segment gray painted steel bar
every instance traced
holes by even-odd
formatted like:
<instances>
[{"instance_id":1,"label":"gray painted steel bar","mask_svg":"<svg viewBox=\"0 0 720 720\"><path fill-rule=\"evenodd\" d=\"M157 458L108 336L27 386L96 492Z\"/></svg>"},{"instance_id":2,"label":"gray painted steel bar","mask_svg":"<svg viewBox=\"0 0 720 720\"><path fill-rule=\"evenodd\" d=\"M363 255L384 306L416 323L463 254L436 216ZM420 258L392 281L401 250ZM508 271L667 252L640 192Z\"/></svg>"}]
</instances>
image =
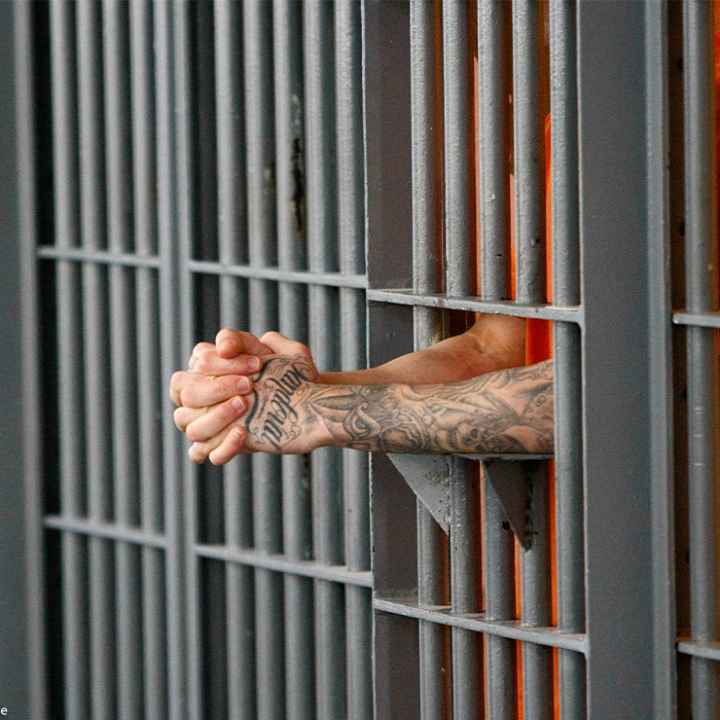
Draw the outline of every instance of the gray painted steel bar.
<instances>
[{"instance_id":1,"label":"gray painted steel bar","mask_svg":"<svg viewBox=\"0 0 720 720\"><path fill-rule=\"evenodd\" d=\"M677 643L677 652L684 654L709 659L717 662L720 661L720 642L714 641L703 642L684 640L680 639Z\"/></svg>"},{"instance_id":2,"label":"gray painted steel bar","mask_svg":"<svg viewBox=\"0 0 720 720\"><path fill-rule=\"evenodd\" d=\"M273 280L278 282L295 283L314 285L324 285L334 287L365 288L367 284L365 275L352 275L336 272L317 272L302 270L290 270L272 267L255 267L244 265L227 265L206 261L194 260L189 263L189 269L194 272L212 274L225 274L248 278L255 278ZM301 187L304 180L301 173L298 178L298 187ZM299 207L303 205L303 193L300 193Z\"/></svg>"},{"instance_id":3,"label":"gray painted steel bar","mask_svg":"<svg viewBox=\"0 0 720 720\"><path fill-rule=\"evenodd\" d=\"M82 377L82 337L80 297L80 268L75 264L60 261L56 266L59 386L60 460L61 514L72 517L82 516L85 512L85 499L82 490L85 473L82 418L83 414ZM76 245L79 234L77 115L76 91L74 7L68 2L54 2L50 10L53 119L55 218L56 243L62 248ZM82 537L69 533L62 533L62 571L65 705L65 715L72 717L88 717L90 712L89 695L89 669L86 542Z\"/></svg>"},{"instance_id":4,"label":"gray painted steel bar","mask_svg":"<svg viewBox=\"0 0 720 720\"><path fill-rule=\"evenodd\" d=\"M557 615L558 629L570 632L584 632L584 560L583 545L582 434L576 431L581 424L581 388L580 331L570 323L555 323L553 330L555 386L555 415L556 419L555 452L557 579L558 602ZM575 63L576 59L574 5L567 0L556 0L549 5L550 75L552 203L553 301L558 305L576 306L580 300L579 280L577 103ZM564 720L579 720L586 717L584 659L572 652L561 652L558 659L560 717Z\"/></svg>"},{"instance_id":5,"label":"gray painted steel bar","mask_svg":"<svg viewBox=\"0 0 720 720\"><path fill-rule=\"evenodd\" d=\"M166 387L172 372L181 366L180 345L181 327L176 318L181 296L187 297L187 288L181 293L177 246L188 230L180 224L176 205L178 185L176 171L176 118L185 110L183 93L176 93L173 59L175 50L173 6L169 2L153 5L154 64L156 101L156 148L158 252L163 262L160 273L161 353L162 386ZM187 656L194 657L186 648L186 637L192 640L193 616L186 608L183 566L185 559L184 537L182 531L183 493L177 491L183 480L182 440L174 424L169 400L164 398L162 413L164 531L167 548L165 554L165 577L166 599L168 715L169 720L184 720L190 716L187 687L193 688L186 675Z\"/></svg>"},{"instance_id":6,"label":"gray painted steel bar","mask_svg":"<svg viewBox=\"0 0 720 720\"><path fill-rule=\"evenodd\" d=\"M245 161L244 89L242 68L239 61L242 57L242 5L224 0L214 4L218 199L218 232L219 256L222 263L233 263L247 259ZM254 574L251 567L239 564L226 564L227 639L228 643L227 660L231 676L228 682L228 714L233 717L256 714L254 627ZM251 466L249 458L239 457L223 469L224 495L225 542L232 547L247 548L252 546L252 499ZM248 327L247 290L240 279L222 275L220 281L221 324L230 327Z\"/></svg>"},{"instance_id":7,"label":"gray painted steel bar","mask_svg":"<svg viewBox=\"0 0 720 720\"><path fill-rule=\"evenodd\" d=\"M243 4L243 51L244 63L247 163L247 191L249 258L251 266L268 266L276 263L275 226L274 166L275 160L273 116L274 110L272 56L272 5L261 0L252 0ZM284 666L283 647L282 577L258 567L255 572L257 693L257 717L262 720L285 717L284 675L277 670ZM280 553L282 546L280 459L263 453L252 456L254 542L256 549L269 553ZM275 284L252 278L249 282L250 330L257 336L277 326L277 293ZM267 683L267 677L275 677L274 683Z\"/></svg>"},{"instance_id":8,"label":"gray painted steel bar","mask_svg":"<svg viewBox=\"0 0 720 720\"><path fill-rule=\"evenodd\" d=\"M614 717L655 717L653 685L655 606L647 601L653 587L654 535L649 531L652 523L651 405L646 394L637 389L649 387L650 369L647 358L649 340L648 285L648 247L659 240L650 234L647 222L648 134L644 72L628 73L626 68L643 67L647 57L647 6L643 3L599 3L583 0L577 3L578 137L583 140L579 161L579 214L582 297L585 309L585 326L582 336L582 408L585 522L585 604L588 639L587 662L587 716L592 720ZM618 624L616 614L608 611L608 604L622 608L623 622ZM613 533L608 533L608 518L613 518Z\"/></svg>"},{"instance_id":9,"label":"gray painted steel bar","mask_svg":"<svg viewBox=\"0 0 720 720\"><path fill-rule=\"evenodd\" d=\"M575 323L582 326L583 322L582 308L576 307L561 307L553 305L524 304L507 301L495 301L479 298L472 295L456 297L448 297L443 294L432 294L416 293L403 289L399 290L391 289L368 289L367 293L368 299L372 302L381 302L402 305L419 306L433 308L505 315L547 320L555 320Z\"/></svg>"},{"instance_id":10,"label":"gray painted steel bar","mask_svg":"<svg viewBox=\"0 0 720 720\"><path fill-rule=\"evenodd\" d=\"M305 234L304 167L305 142L303 117L304 107L302 60L302 5L292 0L273 0L273 32L275 108L275 123L278 259L279 270L292 273L305 267L306 257ZM284 577L286 714L299 720L312 720L315 715L315 693L313 664L307 660L312 654L314 638L311 619L313 611L312 581L288 572ZM312 555L311 505L308 458L294 455L282 456L283 545L286 558L296 561L307 561ZM304 342L307 338L307 291L303 285L289 282L279 282L279 330L288 337Z\"/></svg>"},{"instance_id":11,"label":"gray painted steel bar","mask_svg":"<svg viewBox=\"0 0 720 720\"><path fill-rule=\"evenodd\" d=\"M187 354L181 354L181 349L188 349L191 339L192 289L186 269L194 224L194 176L192 170L191 140L193 128L190 64L190 5L186 2L154 4L157 79L158 167L159 254L162 260L161 281L161 309L164 318L162 340L162 370L166 388L173 371L185 365ZM192 554L192 545L197 533L196 473L189 471L182 440L173 421L171 403L166 400L163 429L165 478L164 490L165 526L168 545L167 562L167 583L169 666L169 696L171 719L202 718L201 647L198 589L199 568ZM178 481L183 489L178 493Z\"/></svg>"},{"instance_id":12,"label":"gray painted steel bar","mask_svg":"<svg viewBox=\"0 0 720 720\"><path fill-rule=\"evenodd\" d=\"M324 272L338 270L336 231L335 109L333 35L333 5L313 0L303 6L303 40L305 108L308 261L310 270ZM322 720L345 716L347 711L345 677L338 670L346 665L343 586L319 580L315 580L315 656L317 719ZM340 463L340 451L334 448L322 448L312 453L311 468L314 555L317 562L333 565L343 563ZM337 336L338 318L336 292L326 287L312 285L309 289L310 342L318 367L327 370L337 366L339 359Z\"/></svg>"},{"instance_id":13,"label":"gray painted steel bar","mask_svg":"<svg viewBox=\"0 0 720 720\"><path fill-rule=\"evenodd\" d=\"M335 79L336 95L339 264L342 272L352 275L363 274L365 267L364 216L364 176L361 69L361 29L360 4L352 0L339 0L335 5ZM372 619L369 591L354 585L345 588L346 618L347 717L356 720L365 720L373 717L371 645ZM370 569L368 453L351 450L342 450L345 522L345 557L348 568L355 571L365 571ZM366 367L366 317L365 297L362 289L340 288L341 367L344 371Z\"/></svg>"},{"instance_id":14,"label":"gray painted steel bar","mask_svg":"<svg viewBox=\"0 0 720 720\"><path fill-rule=\"evenodd\" d=\"M39 321L38 265L35 252L39 241L36 223L37 203L37 153L35 147L35 126L36 114L32 80L37 69L36 44L33 35L34 6L25 3L5 9L13 15L12 27L5 26L14 36L14 70L16 86L16 117L18 184L18 216L21 246L22 322L22 360L25 373L22 385L23 422L22 426L23 448L23 490L25 502L27 597L28 611L27 636L29 661L23 671L28 673L27 690L29 715L34 718L46 717L48 712L46 639L47 633L45 610L46 595L44 579L45 549L42 520L43 510L43 444L41 439L42 417Z\"/></svg>"},{"instance_id":15,"label":"gray painted steel bar","mask_svg":"<svg viewBox=\"0 0 720 720\"><path fill-rule=\"evenodd\" d=\"M37 250L38 256L44 258L55 258L84 263L93 263L109 265L120 265L132 267L149 267L156 268L160 267L160 259L156 257L139 257L135 255L126 253L115 253L96 250L88 250L80 248L60 248L49 246L40 246Z\"/></svg>"},{"instance_id":16,"label":"gray painted steel bar","mask_svg":"<svg viewBox=\"0 0 720 720\"><path fill-rule=\"evenodd\" d=\"M720 328L720 313L699 313L677 312L673 314L673 324L705 327Z\"/></svg>"},{"instance_id":17,"label":"gray painted steel bar","mask_svg":"<svg viewBox=\"0 0 720 720\"><path fill-rule=\"evenodd\" d=\"M343 565L331 565L314 561L293 559L287 555L271 554L250 549L234 548L225 548L215 545L196 545L195 550L198 556L250 565L254 567L265 568L277 572L325 580L332 582L367 588L373 588L373 578L371 571L361 571L351 570Z\"/></svg>"},{"instance_id":18,"label":"gray painted steel bar","mask_svg":"<svg viewBox=\"0 0 720 720\"><path fill-rule=\"evenodd\" d=\"M676 637L677 633L675 539L675 513L676 499L674 483L675 458L674 432L672 293L670 195L670 179L666 164L669 153L669 98L668 75L671 63L668 48L668 9L662 4L650 4L646 12L648 45L645 57L647 78L646 107L648 122L648 236L654 239L649 248L648 263L650 290L648 299L650 332L648 357L650 365L649 392L651 408L651 447L652 507L653 557L654 573L653 584L655 636L654 660L655 682L654 716L674 720L677 712L677 670Z\"/></svg>"},{"instance_id":19,"label":"gray painted steel bar","mask_svg":"<svg viewBox=\"0 0 720 720\"><path fill-rule=\"evenodd\" d=\"M60 515L46 515L44 521L44 526L51 528L55 528L70 532L82 534L92 537L106 538L124 542L160 548L166 547L167 543L163 535L146 532L103 522L70 518Z\"/></svg>"},{"instance_id":20,"label":"gray painted steel bar","mask_svg":"<svg viewBox=\"0 0 720 720\"><path fill-rule=\"evenodd\" d=\"M135 348L133 281L128 268L113 266L110 270L110 331L113 435L114 505L116 522L126 526L135 526L139 523L138 439L134 432L137 415ZM127 6L116 0L103 0L103 47L106 133L105 137L108 207L109 249L114 252L131 252L133 206L131 186L130 142L131 134ZM140 579L141 573L139 547L118 542L115 547L116 565L116 616L118 660L118 702L117 717L121 720L131 720L143 714L142 675L138 670L143 661Z\"/></svg>"},{"instance_id":21,"label":"gray painted steel bar","mask_svg":"<svg viewBox=\"0 0 720 720\"><path fill-rule=\"evenodd\" d=\"M686 214L686 304L689 311L695 313L717 310L717 243L714 208L714 127L715 117L713 39L713 9L710 3L686 2L683 13L684 81L685 210ZM687 331L688 395L688 460L690 555L690 600L691 630L693 638L702 642L717 640L717 616L715 506L717 403L717 373L713 330L689 326ZM715 718L720 699L717 670L710 660L694 656L692 660L692 712L694 720L708 720Z\"/></svg>"},{"instance_id":22,"label":"gray painted steel bar","mask_svg":"<svg viewBox=\"0 0 720 720\"><path fill-rule=\"evenodd\" d=\"M474 266L470 241L474 231L470 193L474 187L468 149L472 144L469 119L471 114L471 50L469 42L469 5L458 0L443 3L442 11L444 128L444 187L446 278L446 292L448 296L467 296L473 291L471 270ZM453 461L450 482L450 594L453 611L465 613L479 611L478 580L478 541L480 536L478 486L475 476L476 470L469 461L457 458ZM482 655L481 637L460 628L452 628L452 683L453 717L463 719L476 718L481 711L482 699L481 675L478 671Z\"/></svg>"},{"instance_id":23,"label":"gray painted steel bar","mask_svg":"<svg viewBox=\"0 0 720 720\"><path fill-rule=\"evenodd\" d=\"M372 605L379 611L427 620L436 624L464 628L474 632L551 647L563 648L583 655L587 650L587 640L585 635L560 632L553 628L529 627L518 621L491 621L484 613L456 613L446 606L422 607L411 601L395 598L376 598Z\"/></svg>"},{"instance_id":24,"label":"gray painted steel bar","mask_svg":"<svg viewBox=\"0 0 720 720\"><path fill-rule=\"evenodd\" d=\"M160 326L157 270L141 266L136 272L135 281L137 315L136 319L138 376L137 397L139 420L140 520L144 531L161 533L163 529L162 486L162 448L157 439L160 435L161 399L160 347L159 340ZM154 71L151 0L133 0L130 6L132 129L135 251L140 257L157 255L156 205ZM159 621L166 613L164 589L164 555L159 549L147 547L142 549L143 635L143 682L145 717L149 720L165 720L167 716L167 679L165 622Z\"/></svg>"},{"instance_id":25,"label":"gray painted steel bar","mask_svg":"<svg viewBox=\"0 0 720 720\"><path fill-rule=\"evenodd\" d=\"M480 140L479 161L480 169L480 204L482 263L480 275L480 292L483 299L496 302L508 298L508 268L507 245L509 234L509 213L506 130L507 72L503 39L508 4L491 0L478 5ZM514 606L512 534L503 527L504 514L500 502L486 476L483 499L483 570L486 614L489 620L507 620L513 617ZM485 644L485 712L492 720L509 719L515 716L515 650L513 641L488 635Z\"/></svg>"},{"instance_id":26,"label":"gray painted steel bar","mask_svg":"<svg viewBox=\"0 0 720 720\"><path fill-rule=\"evenodd\" d=\"M515 239L517 251L516 298L518 302L542 302L545 297L545 258L544 217L542 119L540 109L540 6L531 0L519 0L512 5L513 42L513 95L515 210Z\"/></svg>"},{"instance_id":27,"label":"gray painted steel bar","mask_svg":"<svg viewBox=\"0 0 720 720\"><path fill-rule=\"evenodd\" d=\"M502 300L507 298L508 261L507 242L509 235L509 211L507 165L508 150L506 129L508 112L507 107L508 79L503 38L507 15L510 5L502 0L484 0L478 4L478 107L480 140L479 149L479 198L481 261L481 292L484 299Z\"/></svg>"},{"instance_id":28,"label":"gray painted steel bar","mask_svg":"<svg viewBox=\"0 0 720 720\"><path fill-rule=\"evenodd\" d=\"M514 123L515 239L517 250L516 299L520 302L541 304L545 299L545 260L542 121L540 103L540 5L530 0L518 0L512 4L513 46L513 117ZM521 618L525 624L547 626L550 621L549 554L547 480L545 471L534 478L532 488L532 502L541 521L531 548L521 550ZM551 654L547 649L525 644L522 649L523 663L523 704L528 717L547 720L552 714Z\"/></svg>"},{"instance_id":29,"label":"gray painted steel bar","mask_svg":"<svg viewBox=\"0 0 720 720\"><path fill-rule=\"evenodd\" d=\"M88 263L82 266L83 294L83 320L86 336L84 351L85 363L86 465L93 470L88 485L88 515L94 523L103 524L111 521L112 505L112 446L111 427L107 421L110 416L110 400L107 271L101 265ZM99 4L83 3L76 6L76 28L78 43L79 122L81 215L80 233L83 249L93 253L106 244L105 229L102 90L102 27ZM107 629L114 623L113 562L113 545L107 538L89 537L90 571L90 623L92 680L91 693L92 716L100 718L111 718L115 715L116 691L115 685L116 665L114 649L107 641Z\"/></svg>"},{"instance_id":30,"label":"gray painted steel bar","mask_svg":"<svg viewBox=\"0 0 720 720\"><path fill-rule=\"evenodd\" d=\"M436 66L434 4L420 1L410 3L412 174L413 250L413 292L433 292L442 289L442 273L441 258L437 248L442 224L437 214L439 187L436 158L436 145L439 129L435 128L436 82L434 82ZM450 712L445 669L444 630L435 623L419 621L419 651L420 711L422 720L447 718ZM423 503L416 500L418 558L417 563L418 585L418 602L422 605L439 605L446 601L443 556L446 546L441 529ZM414 346L416 350L429 346L443 337L442 311L424 307L414 307Z\"/></svg>"}]
</instances>

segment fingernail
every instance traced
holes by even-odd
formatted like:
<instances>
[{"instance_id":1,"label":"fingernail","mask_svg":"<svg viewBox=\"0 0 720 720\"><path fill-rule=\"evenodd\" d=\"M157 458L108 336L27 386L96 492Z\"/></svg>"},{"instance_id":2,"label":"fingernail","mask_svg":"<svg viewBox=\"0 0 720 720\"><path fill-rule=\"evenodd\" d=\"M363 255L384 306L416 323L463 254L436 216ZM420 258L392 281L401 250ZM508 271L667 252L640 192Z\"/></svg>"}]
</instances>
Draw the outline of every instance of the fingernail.
<instances>
[{"instance_id":1,"label":"fingernail","mask_svg":"<svg viewBox=\"0 0 720 720\"><path fill-rule=\"evenodd\" d=\"M251 357L248 363L250 370L258 370L260 367L260 359L257 357Z\"/></svg>"},{"instance_id":2,"label":"fingernail","mask_svg":"<svg viewBox=\"0 0 720 720\"><path fill-rule=\"evenodd\" d=\"M245 406L244 400L239 397L235 397L232 401L232 407L237 413L243 410Z\"/></svg>"},{"instance_id":3,"label":"fingernail","mask_svg":"<svg viewBox=\"0 0 720 720\"><path fill-rule=\"evenodd\" d=\"M232 343L228 341L221 342L218 348L221 352L230 352L232 349Z\"/></svg>"},{"instance_id":4,"label":"fingernail","mask_svg":"<svg viewBox=\"0 0 720 720\"><path fill-rule=\"evenodd\" d=\"M249 390L250 384L247 378L241 378L243 379L239 380L237 385L238 389L241 393L245 393Z\"/></svg>"}]
</instances>

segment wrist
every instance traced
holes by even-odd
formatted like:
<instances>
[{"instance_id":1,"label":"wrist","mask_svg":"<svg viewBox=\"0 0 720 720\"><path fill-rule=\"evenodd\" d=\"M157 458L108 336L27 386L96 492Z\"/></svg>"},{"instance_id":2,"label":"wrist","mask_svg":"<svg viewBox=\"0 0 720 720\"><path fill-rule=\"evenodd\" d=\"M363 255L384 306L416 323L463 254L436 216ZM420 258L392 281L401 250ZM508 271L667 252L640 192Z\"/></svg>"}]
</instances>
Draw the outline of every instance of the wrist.
<instances>
[{"instance_id":1,"label":"wrist","mask_svg":"<svg viewBox=\"0 0 720 720\"><path fill-rule=\"evenodd\" d=\"M309 447L308 452L319 448L331 446L337 444L336 439L331 433L325 420L313 405L313 400L319 396L334 384L321 382L311 382L307 384L307 391L303 399L304 413L307 419L307 427L306 434Z\"/></svg>"}]
</instances>

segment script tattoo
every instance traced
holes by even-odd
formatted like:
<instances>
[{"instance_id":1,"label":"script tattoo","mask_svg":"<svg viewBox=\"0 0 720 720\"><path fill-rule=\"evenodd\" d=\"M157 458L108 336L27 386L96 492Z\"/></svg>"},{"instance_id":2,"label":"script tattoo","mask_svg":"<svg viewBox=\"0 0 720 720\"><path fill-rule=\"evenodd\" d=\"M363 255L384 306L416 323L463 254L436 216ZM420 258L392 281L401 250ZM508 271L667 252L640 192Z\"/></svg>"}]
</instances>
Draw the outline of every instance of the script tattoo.
<instances>
[{"instance_id":1,"label":"script tattoo","mask_svg":"<svg viewBox=\"0 0 720 720\"><path fill-rule=\"evenodd\" d=\"M249 433L259 448L268 443L279 452L290 442L301 435L304 423L296 407L307 385L313 378L313 367L303 358L275 358L266 363L256 381L256 400L246 420L246 424Z\"/></svg>"}]
</instances>

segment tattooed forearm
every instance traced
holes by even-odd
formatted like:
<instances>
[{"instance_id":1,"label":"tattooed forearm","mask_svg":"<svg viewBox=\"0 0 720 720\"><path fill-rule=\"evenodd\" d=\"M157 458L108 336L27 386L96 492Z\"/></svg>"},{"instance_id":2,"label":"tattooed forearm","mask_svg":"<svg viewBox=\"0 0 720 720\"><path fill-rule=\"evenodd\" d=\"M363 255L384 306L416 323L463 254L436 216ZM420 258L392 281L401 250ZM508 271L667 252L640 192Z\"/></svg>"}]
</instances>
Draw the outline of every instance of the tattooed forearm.
<instances>
[{"instance_id":1,"label":"tattooed forearm","mask_svg":"<svg viewBox=\"0 0 720 720\"><path fill-rule=\"evenodd\" d=\"M441 385L354 385L314 386L305 400L309 413L320 418L330 434L332 444L367 450L397 452L438 453L551 452L553 447L553 379L551 361L493 372L469 380Z\"/></svg>"}]
</instances>

